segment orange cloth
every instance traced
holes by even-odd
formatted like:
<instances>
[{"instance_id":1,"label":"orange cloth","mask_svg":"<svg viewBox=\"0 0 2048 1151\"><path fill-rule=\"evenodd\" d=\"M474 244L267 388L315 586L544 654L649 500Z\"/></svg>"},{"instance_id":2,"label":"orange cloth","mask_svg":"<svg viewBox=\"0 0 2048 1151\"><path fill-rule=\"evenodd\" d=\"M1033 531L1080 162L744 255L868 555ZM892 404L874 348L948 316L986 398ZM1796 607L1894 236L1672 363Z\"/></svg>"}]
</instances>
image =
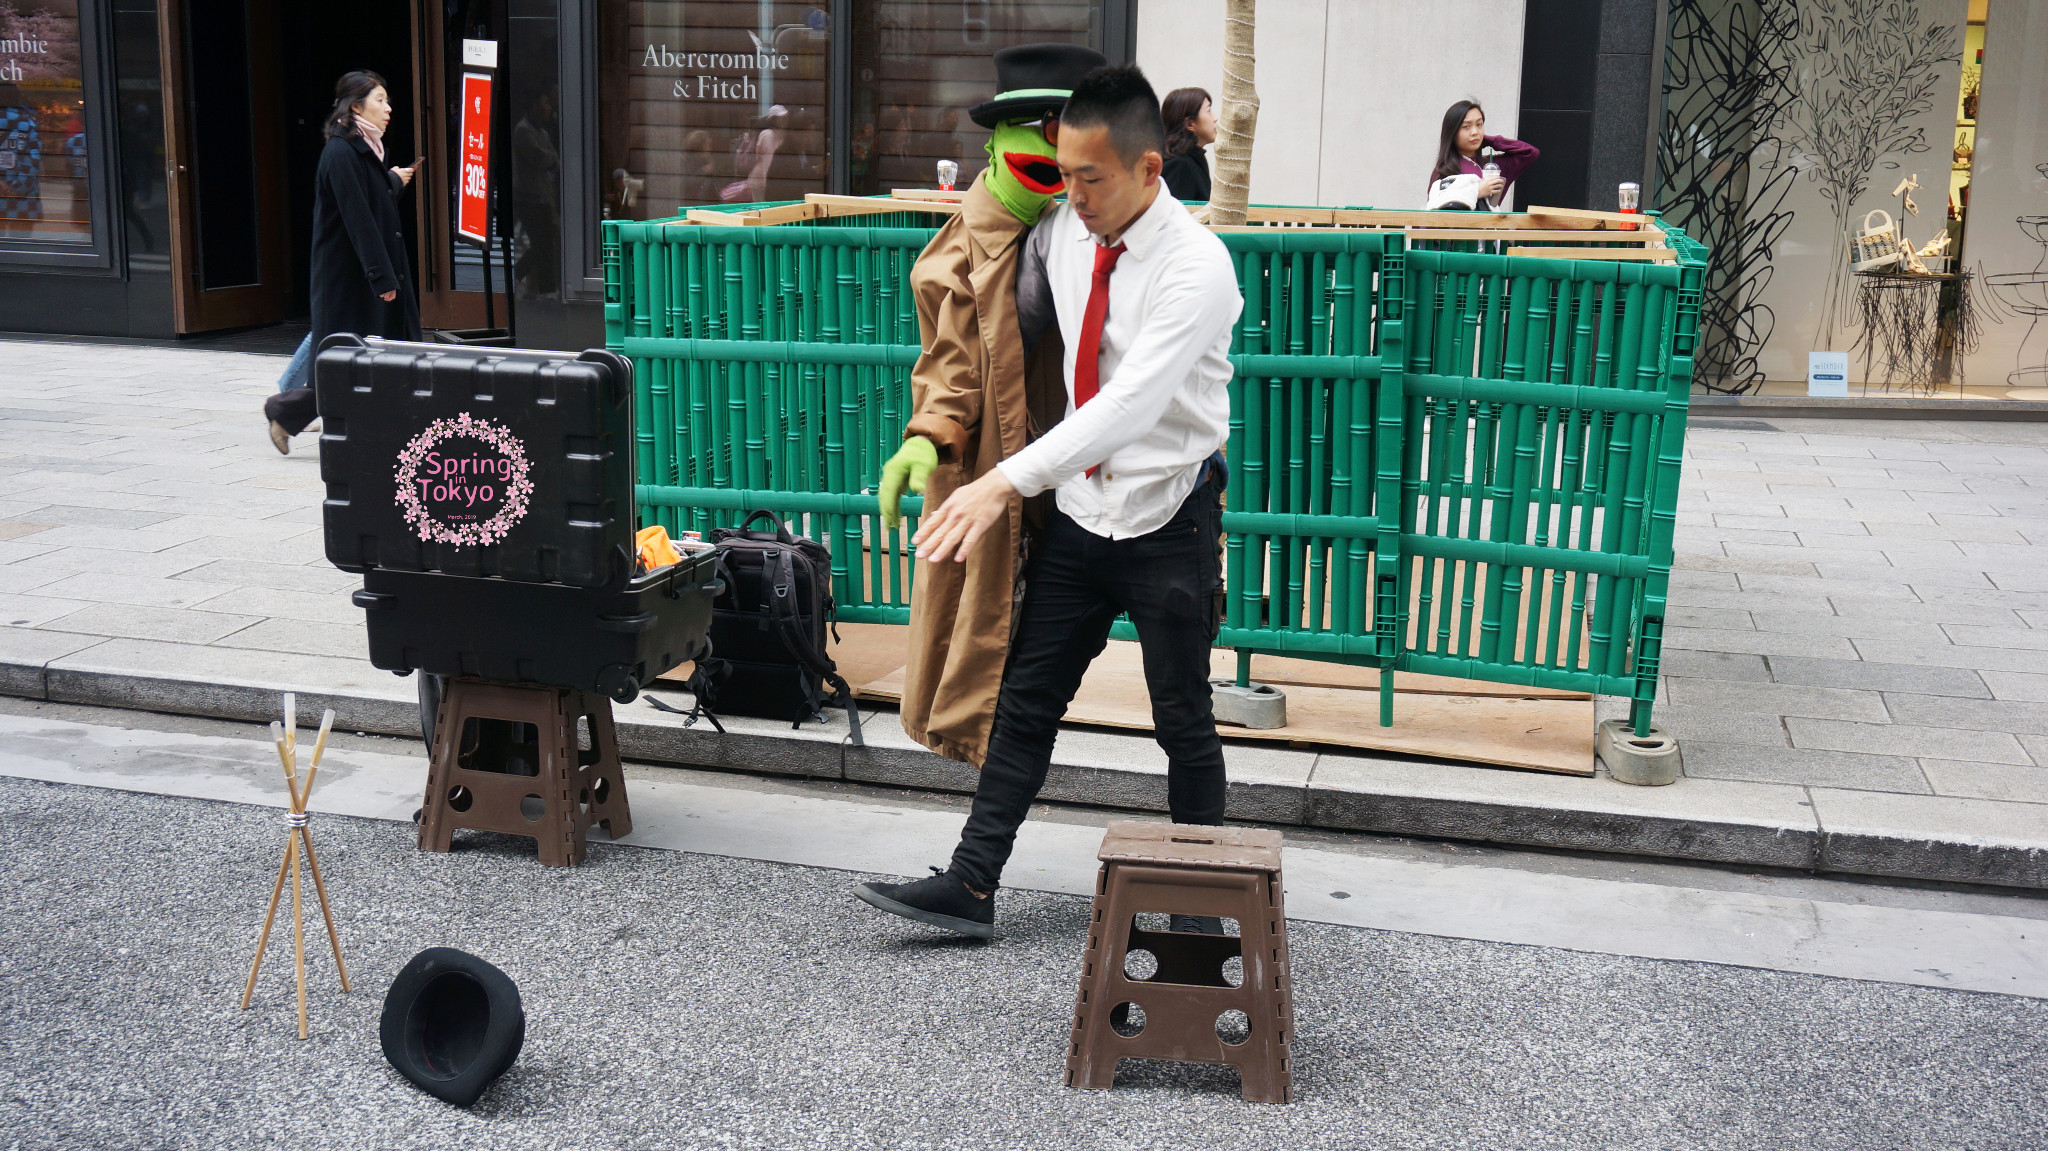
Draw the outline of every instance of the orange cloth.
<instances>
[{"instance_id":1,"label":"orange cloth","mask_svg":"<svg viewBox=\"0 0 2048 1151\"><path fill-rule=\"evenodd\" d=\"M639 558L644 570L650 571L680 562L683 557L674 546L665 528L659 524L639 530L636 535L636 544Z\"/></svg>"}]
</instances>

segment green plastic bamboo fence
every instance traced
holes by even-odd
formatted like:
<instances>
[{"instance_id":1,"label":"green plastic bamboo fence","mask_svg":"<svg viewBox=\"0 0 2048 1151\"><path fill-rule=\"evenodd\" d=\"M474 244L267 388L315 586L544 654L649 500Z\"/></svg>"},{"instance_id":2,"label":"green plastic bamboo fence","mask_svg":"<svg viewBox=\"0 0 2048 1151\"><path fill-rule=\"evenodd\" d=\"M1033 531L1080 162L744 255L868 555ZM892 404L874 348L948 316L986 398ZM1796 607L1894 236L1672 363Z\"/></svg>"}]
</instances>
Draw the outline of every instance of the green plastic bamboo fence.
<instances>
[{"instance_id":1,"label":"green plastic bamboo fence","mask_svg":"<svg viewBox=\"0 0 2048 1151\"><path fill-rule=\"evenodd\" d=\"M1654 698L1704 249L1666 224L1678 265L1410 250L1400 232L1291 228L1225 234L1246 300L1233 340L1225 557L1226 613L1217 643L1238 650L1241 679L1257 651L1381 668L1381 723L1391 724L1395 670L1629 696L1637 731L1647 733ZM906 499L903 527L883 529L874 491L909 414L909 372L920 351L908 270L942 219L915 211L753 228L614 221L605 223L608 346L634 359L640 517L675 532L729 526L754 508L775 509L830 546L839 616L852 622L907 621L918 499Z\"/></svg>"}]
</instances>

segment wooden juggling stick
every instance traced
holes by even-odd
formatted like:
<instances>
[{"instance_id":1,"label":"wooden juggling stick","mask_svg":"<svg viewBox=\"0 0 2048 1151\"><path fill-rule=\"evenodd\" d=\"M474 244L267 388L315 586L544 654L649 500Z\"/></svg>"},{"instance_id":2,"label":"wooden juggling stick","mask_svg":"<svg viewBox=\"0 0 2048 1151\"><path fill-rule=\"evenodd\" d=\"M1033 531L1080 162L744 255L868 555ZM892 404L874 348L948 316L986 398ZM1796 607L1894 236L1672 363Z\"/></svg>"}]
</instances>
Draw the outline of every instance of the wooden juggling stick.
<instances>
[{"instance_id":1,"label":"wooden juggling stick","mask_svg":"<svg viewBox=\"0 0 2048 1151\"><path fill-rule=\"evenodd\" d=\"M279 868L242 999L242 1008L249 1008L288 871L292 880L295 964L300 1039L308 1038L305 982L303 906L300 873L301 853L311 874L335 958L343 992L351 990L335 926L307 826L306 806L334 718L333 710L326 710L302 787L297 768L294 694L285 694L286 724L271 724L273 739L287 785L289 796L287 848Z\"/></svg>"}]
</instances>

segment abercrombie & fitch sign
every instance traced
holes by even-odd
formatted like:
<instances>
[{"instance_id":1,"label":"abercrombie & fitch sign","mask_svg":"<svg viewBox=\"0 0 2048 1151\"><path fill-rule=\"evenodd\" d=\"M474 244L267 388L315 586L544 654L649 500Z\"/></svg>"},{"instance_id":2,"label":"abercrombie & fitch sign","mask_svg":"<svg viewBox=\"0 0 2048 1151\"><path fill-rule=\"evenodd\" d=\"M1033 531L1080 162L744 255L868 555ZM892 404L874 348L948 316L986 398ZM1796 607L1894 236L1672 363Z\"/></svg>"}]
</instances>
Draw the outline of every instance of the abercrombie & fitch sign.
<instances>
[{"instance_id":1,"label":"abercrombie & fitch sign","mask_svg":"<svg viewBox=\"0 0 2048 1151\"><path fill-rule=\"evenodd\" d=\"M641 67L648 70L670 70L687 73L673 77L672 97L683 100L736 101L758 100L761 94L755 77L789 70L791 55L768 50L750 33L756 44L756 51L735 53L723 52L672 51L665 43L647 44L640 60Z\"/></svg>"}]
</instances>

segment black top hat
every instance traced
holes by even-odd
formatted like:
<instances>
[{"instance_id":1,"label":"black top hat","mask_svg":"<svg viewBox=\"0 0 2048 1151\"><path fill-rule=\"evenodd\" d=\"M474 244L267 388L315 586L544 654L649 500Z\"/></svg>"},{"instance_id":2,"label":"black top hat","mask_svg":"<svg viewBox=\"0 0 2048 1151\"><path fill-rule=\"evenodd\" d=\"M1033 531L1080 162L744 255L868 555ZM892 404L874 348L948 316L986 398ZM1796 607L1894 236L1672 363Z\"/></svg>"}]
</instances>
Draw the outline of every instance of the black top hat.
<instances>
[{"instance_id":1,"label":"black top hat","mask_svg":"<svg viewBox=\"0 0 2048 1151\"><path fill-rule=\"evenodd\" d=\"M524 1014L515 984L502 971L478 957L451 948L430 948L418 954L399 972L385 1001L379 1030L383 1052L397 1071L421 1089L457 1106L470 1106L516 1059L523 1042Z\"/></svg>"},{"instance_id":2,"label":"black top hat","mask_svg":"<svg viewBox=\"0 0 2048 1151\"><path fill-rule=\"evenodd\" d=\"M1025 119L1056 112L1062 107L1076 84L1090 71L1109 63L1103 55L1084 46L1062 43L1016 45L998 50L994 55L999 92L993 100L975 106L968 114L977 125L992 129L1003 121Z\"/></svg>"}]
</instances>

